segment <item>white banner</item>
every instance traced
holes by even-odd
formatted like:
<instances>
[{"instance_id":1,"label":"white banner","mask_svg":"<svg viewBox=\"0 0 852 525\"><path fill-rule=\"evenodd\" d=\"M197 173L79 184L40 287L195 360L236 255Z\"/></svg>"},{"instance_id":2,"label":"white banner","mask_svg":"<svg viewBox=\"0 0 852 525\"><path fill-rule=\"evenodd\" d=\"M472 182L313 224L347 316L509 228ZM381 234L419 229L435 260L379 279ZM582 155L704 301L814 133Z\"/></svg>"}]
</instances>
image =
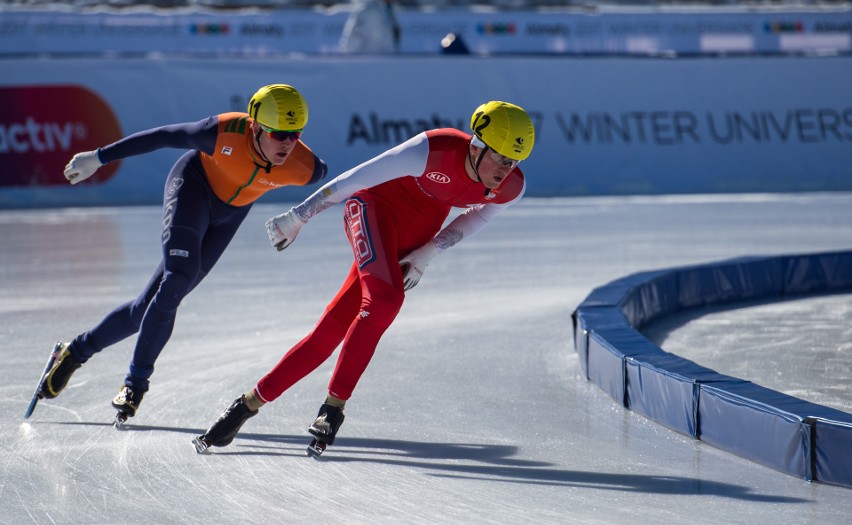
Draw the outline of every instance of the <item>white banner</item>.
<instances>
[{"instance_id":1,"label":"white banner","mask_svg":"<svg viewBox=\"0 0 852 525\"><path fill-rule=\"evenodd\" d=\"M456 32L474 54L532 53L581 54L671 54L845 52L852 50L852 8L842 7L830 8L756 10L739 8L644 9L603 11L487 11L456 9L430 11L398 10L401 33L401 52L439 54L442 37ZM294 53L337 54L339 38L349 12L345 10L277 10L266 12L168 12L149 13L32 11L6 9L0 17L0 54L50 55L111 54L222 55L261 56Z\"/></svg>"},{"instance_id":2,"label":"white banner","mask_svg":"<svg viewBox=\"0 0 852 525\"><path fill-rule=\"evenodd\" d=\"M170 123L198 120L212 114L245 109L247 99L260 85L281 82L297 85L309 103L311 117L303 138L328 164L333 176L426 129L447 126L467 130L471 111L485 100L509 100L526 108L535 120L537 136L534 152L522 165L527 177L529 195L554 195L852 190L852 57L801 58L668 59L624 58L617 59L424 57L418 58L386 58L286 60L115 59L5 60L0 63L0 206L148 203L160 201L166 173L181 151L161 151L125 160L111 173L102 173L100 183L68 187L62 178L61 168L74 152L93 148L133 132ZM270 199L289 199L307 189L274 191Z\"/></svg>"}]
</instances>

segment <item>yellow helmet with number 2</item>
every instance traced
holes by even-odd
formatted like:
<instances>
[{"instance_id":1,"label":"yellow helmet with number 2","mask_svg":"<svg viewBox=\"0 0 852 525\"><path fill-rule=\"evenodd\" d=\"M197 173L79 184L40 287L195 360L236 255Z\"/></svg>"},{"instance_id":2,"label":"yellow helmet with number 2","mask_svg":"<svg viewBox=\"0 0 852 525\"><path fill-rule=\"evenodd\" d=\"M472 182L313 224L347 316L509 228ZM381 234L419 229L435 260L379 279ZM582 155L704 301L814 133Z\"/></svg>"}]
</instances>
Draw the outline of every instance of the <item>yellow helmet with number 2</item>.
<instances>
[{"instance_id":1,"label":"yellow helmet with number 2","mask_svg":"<svg viewBox=\"0 0 852 525\"><path fill-rule=\"evenodd\" d=\"M520 161L526 159L532 150L535 140L535 132L531 119L525 110L518 106L510 103L499 101L489 101L476 109L471 118L471 128L475 135L487 146L498 153L508 158Z\"/></svg>"},{"instance_id":2,"label":"yellow helmet with number 2","mask_svg":"<svg viewBox=\"0 0 852 525\"><path fill-rule=\"evenodd\" d=\"M308 121L308 107L303 97L294 87L284 84L272 84L260 88L251 98L248 105L248 113L255 121L267 128L274 130L294 131L303 129Z\"/></svg>"}]
</instances>

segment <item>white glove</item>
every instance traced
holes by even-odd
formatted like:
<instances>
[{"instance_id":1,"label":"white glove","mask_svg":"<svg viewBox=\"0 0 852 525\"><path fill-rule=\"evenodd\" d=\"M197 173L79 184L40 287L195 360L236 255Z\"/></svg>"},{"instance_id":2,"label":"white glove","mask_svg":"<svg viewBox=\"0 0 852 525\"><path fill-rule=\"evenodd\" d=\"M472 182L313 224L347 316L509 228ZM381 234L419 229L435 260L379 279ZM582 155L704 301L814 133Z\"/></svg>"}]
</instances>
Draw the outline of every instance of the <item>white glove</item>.
<instances>
[{"instance_id":1,"label":"white glove","mask_svg":"<svg viewBox=\"0 0 852 525\"><path fill-rule=\"evenodd\" d=\"M68 162L65 168L64 173L65 178L73 185L85 180L90 177L103 165L98 156L98 150L78 153Z\"/></svg>"},{"instance_id":2,"label":"white glove","mask_svg":"<svg viewBox=\"0 0 852 525\"><path fill-rule=\"evenodd\" d=\"M267 232L272 245L280 251L288 247L296 238L302 226L306 224L296 213L292 207L289 211L271 218L266 223Z\"/></svg>"},{"instance_id":3,"label":"white glove","mask_svg":"<svg viewBox=\"0 0 852 525\"><path fill-rule=\"evenodd\" d=\"M400 265L404 282L404 290L409 290L418 284L425 270L429 263L438 253L438 249L434 242L430 240L426 244L410 253L400 261Z\"/></svg>"}]
</instances>

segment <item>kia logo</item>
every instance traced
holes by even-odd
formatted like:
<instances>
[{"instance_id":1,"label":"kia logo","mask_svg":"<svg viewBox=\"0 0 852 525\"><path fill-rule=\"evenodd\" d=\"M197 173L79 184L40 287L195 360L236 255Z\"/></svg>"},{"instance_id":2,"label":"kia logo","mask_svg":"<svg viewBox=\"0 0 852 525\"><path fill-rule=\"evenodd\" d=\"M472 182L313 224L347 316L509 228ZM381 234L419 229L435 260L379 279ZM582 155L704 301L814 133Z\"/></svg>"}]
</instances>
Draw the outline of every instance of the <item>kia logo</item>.
<instances>
[{"instance_id":1,"label":"kia logo","mask_svg":"<svg viewBox=\"0 0 852 525\"><path fill-rule=\"evenodd\" d=\"M426 178L440 184L448 184L451 180L449 176L445 174L438 172L431 172L426 175Z\"/></svg>"}]
</instances>

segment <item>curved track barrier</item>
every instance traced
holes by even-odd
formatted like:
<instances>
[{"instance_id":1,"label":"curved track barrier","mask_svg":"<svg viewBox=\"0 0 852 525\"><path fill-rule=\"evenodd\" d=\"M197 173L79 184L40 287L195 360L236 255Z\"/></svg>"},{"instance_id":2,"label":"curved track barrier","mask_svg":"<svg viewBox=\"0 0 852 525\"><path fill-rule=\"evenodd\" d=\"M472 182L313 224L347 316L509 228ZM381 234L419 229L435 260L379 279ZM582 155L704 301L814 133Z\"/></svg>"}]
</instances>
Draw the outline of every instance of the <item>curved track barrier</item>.
<instances>
[{"instance_id":1,"label":"curved track barrier","mask_svg":"<svg viewBox=\"0 0 852 525\"><path fill-rule=\"evenodd\" d=\"M739 378L724 375L666 351L647 340L638 330L649 323L686 309L755 300L780 300L798 296L852 291L852 251L810 254L739 258L716 263L637 273L595 289L572 313L575 348L587 377L625 407L671 429L769 467L811 481L818 481L852 488L852 414L795 398Z\"/></svg>"}]
</instances>

